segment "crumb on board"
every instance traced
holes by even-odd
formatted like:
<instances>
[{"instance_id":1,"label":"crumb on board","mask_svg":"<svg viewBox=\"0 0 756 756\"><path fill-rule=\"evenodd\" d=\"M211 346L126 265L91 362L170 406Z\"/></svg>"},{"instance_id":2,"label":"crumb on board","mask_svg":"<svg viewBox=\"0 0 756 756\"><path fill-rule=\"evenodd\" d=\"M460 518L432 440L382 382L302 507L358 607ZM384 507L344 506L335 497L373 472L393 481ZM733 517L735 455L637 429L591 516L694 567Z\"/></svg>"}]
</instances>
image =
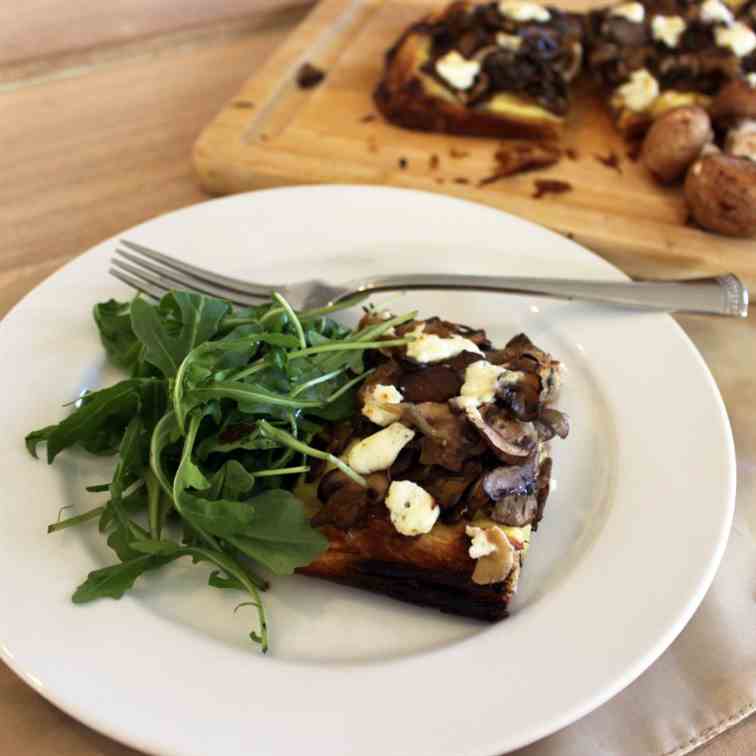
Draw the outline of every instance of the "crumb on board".
<instances>
[{"instance_id":1,"label":"crumb on board","mask_svg":"<svg viewBox=\"0 0 756 756\"><path fill-rule=\"evenodd\" d=\"M269 140L269 136L267 134L263 133L259 135L259 141L263 142L267 142Z\"/></svg>"},{"instance_id":2,"label":"crumb on board","mask_svg":"<svg viewBox=\"0 0 756 756\"><path fill-rule=\"evenodd\" d=\"M579 154L577 150L573 148L565 148L565 154L567 158L573 161L577 161L579 158Z\"/></svg>"},{"instance_id":3,"label":"crumb on board","mask_svg":"<svg viewBox=\"0 0 756 756\"><path fill-rule=\"evenodd\" d=\"M254 108L254 103L248 100L237 100L233 102L233 106L238 109L250 109Z\"/></svg>"},{"instance_id":4,"label":"crumb on board","mask_svg":"<svg viewBox=\"0 0 756 756\"><path fill-rule=\"evenodd\" d=\"M360 122L365 123L369 123L374 121L378 118L375 114L371 113L363 116L360 120Z\"/></svg>"},{"instance_id":5,"label":"crumb on board","mask_svg":"<svg viewBox=\"0 0 756 756\"><path fill-rule=\"evenodd\" d=\"M456 159L461 159L469 156L470 152L453 147L449 151L450 157Z\"/></svg>"},{"instance_id":6,"label":"crumb on board","mask_svg":"<svg viewBox=\"0 0 756 756\"><path fill-rule=\"evenodd\" d=\"M445 179L442 177L435 177L435 182L440 185L445 183Z\"/></svg>"},{"instance_id":7,"label":"crumb on board","mask_svg":"<svg viewBox=\"0 0 756 756\"><path fill-rule=\"evenodd\" d=\"M433 171L437 169L440 164L440 160L438 154L432 154L429 159L429 170Z\"/></svg>"},{"instance_id":8,"label":"crumb on board","mask_svg":"<svg viewBox=\"0 0 756 756\"><path fill-rule=\"evenodd\" d=\"M304 62L299 68L296 75L296 80L299 87L303 89L309 89L314 87L321 83L326 76L325 72L308 62Z\"/></svg>"},{"instance_id":9,"label":"crumb on board","mask_svg":"<svg viewBox=\"0 0 756 756\"><path fill-rule=\"evenodd\" d=\"M378 146L375 137L371 135L367 141L367 147L368 151L374 153L378 152Z\"/></svg>"},{"instance_id":10,"label":"crumb on board","mask_svg":"<svg viewBox=\"0 0 756 756\"><path fill-rule=\"evenodd\" d=\"M470 179L463 177L457 177L453 179L454 183L462 185L466 185L470 183Z\"/></svg>"},{"instance_id":11,"label":"crumb on board","mask_svg":"<svg viewBox=\"0 0 756 756\"><path fill-rule=\"evenodd\" d=\"M641 151L642 147L642 142L639 140L635 140L629 144L626 153L628 159L633 162L637 162L640 156Z\"/></svg>"},{"instance_id":12,"label":"crumb on board","mask_svg":"<svg viewBox=\"0 0 756 756\"><path fill-rule=\"evenodd\" d=\"M405 170L408 166L408 160L404 157L400 157L398 161L398 165L401 170Z\"/></svg>"},{"instance_id":13,"label":"crumb on board","mask_svg":"<svg viewBox=\"0 0 756 756\"><path fill-rule=\"evenodd\" d=\"M562 154L559 147L548 142L540 143L516 140L501 143L500 147L495 154L496 165L491 175L483 178L477 183L479 187L485 186L506 177L516 174L550 166L558 162Z\"/></svg>"},{"instance_id":14,"label":"crumb on board","mask_svg":"<svg viewBox=\"0 0 756 756\"><path fill-rule=\"evenodd\" d=\"M621 174L622 172L618 155L614 151L610 151L607 155L594 154L594 158L600 163L608 168L616 171Z\"/></svg>"},{"instance_id":15,"label":"crumb on board","mask_svg":"<svg viewBox=\"0 0 756 756\"><path fill-rule=\"evenodd\" d=\"M532 195L533 199L538 199L547 194L562 194L573 190L573 186L569 182L553 179L536 179L534 182L534 191Z\"/></svg>"}]
</instances>

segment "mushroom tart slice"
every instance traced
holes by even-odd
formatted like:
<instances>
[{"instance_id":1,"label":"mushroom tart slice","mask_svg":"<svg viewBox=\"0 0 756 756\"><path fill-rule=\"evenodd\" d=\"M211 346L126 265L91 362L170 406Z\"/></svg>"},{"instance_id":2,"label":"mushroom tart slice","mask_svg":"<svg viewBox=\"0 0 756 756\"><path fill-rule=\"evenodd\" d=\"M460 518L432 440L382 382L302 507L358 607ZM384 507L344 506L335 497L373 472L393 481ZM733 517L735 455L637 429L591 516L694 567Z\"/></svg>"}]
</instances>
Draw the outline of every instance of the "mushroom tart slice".
<instances>
[{"instance_id":1,"label":"mushroom tart slice","mask_svg":"<svg viewBox=\"0 0 756 756\"><path fill-rule=\"evenodd\" d=\"M569 417L552 406L560 384L560 363L520 333L500 349L494 349L485 332L433 317L400 325L397 332L414 334L414 349L380 349L365 357L373 370L358 392L355 418L318 435L317 441L349 467L324 464L302 482L295 493L307 500L312 522L329 539L328 551L300 572L462 615L489 620L505 618L510 599L514 595L531 538L541 520L550 488L552 462L548 443L569 434Z\"/></svg>"},{"instance_id":2,"label":"mushroom tart slice","mask_svg":"<svg viewBox=\"0 0 756 756\"><path fill-rule=\"evenodd\" d=\"M373 96L378 108L388 120L404 128L483 136L555 137L560 133L568 110L570 85L582 66L582 27L577 15L526 0L501 0L482 4L456 2L410 26L387 53L383 76Z\"/></svg>"}]
</instances>

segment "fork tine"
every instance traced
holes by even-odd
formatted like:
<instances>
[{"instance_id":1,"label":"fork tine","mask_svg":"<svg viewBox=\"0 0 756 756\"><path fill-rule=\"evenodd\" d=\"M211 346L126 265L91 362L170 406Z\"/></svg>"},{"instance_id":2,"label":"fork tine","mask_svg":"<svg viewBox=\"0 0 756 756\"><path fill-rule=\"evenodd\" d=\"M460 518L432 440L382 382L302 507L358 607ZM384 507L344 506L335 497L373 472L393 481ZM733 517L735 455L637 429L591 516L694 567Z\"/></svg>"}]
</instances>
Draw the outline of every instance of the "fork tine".
<instances>
[{"instance_id":1,"label":"fork tine","mask_svg":"<svg viewBox=\"0 0 756 756\"><path fill-rule=\"evenodd\" d=\"M260 302L256 299L248 298L241 294L224 290L206 285L196 285L192 283L179 280L180 274L175 274L171 271L163 273L157 269L154 273L141 266L141 260L138 266L131 265L115 256L111 261L113 268L130 275L131 278L136 278L144 289L143 284L147 284L155 288L163 294L172 289L184 288L204 294L221 298L239 306L254 306Z\"/></svg>"},{"instance_id":2,"label":"fork tine","mask_svg":"<svg viewBox=\"0 0 756 756\"><path fill-rule=\"evenodd\" d=\"M114 266L119 267L145 280L152 282L169 289L183 288L230 301L246 306L252 306L260 304L260 300L268 298L261 295L246 295L236 291L229 290L221 286L217 286L172 269L162 267L117 248L116 253L135 265L124 262L119 256L113 257L111 262Z\"/></svg>"},{"instance_id":3,"label":"fork tine","mask_svg":"<svg viewBox=\"0 0 756 756\"><path fill-rule=\"evenodd\" d=\"M164 254L148 247L122 239L121 244L131 251L157 262L172 270L179 271L193 276L212 285L224 287L243 294L268 298L278 289L268 285L253 283L216 273ZM279 290L286 287L278 287Z\"/></svg>"},{"instance_id":4,"label":"fork tine","mask_svg":"<svg viewBox=\"0 0 756 756\"><path fill-rule=\"evenodd\" d=\"M158 287L131 276L130 274L115 268L110 268L108 273L130 287L145 294L158 301L166 291Z\"/></svg>"}]
</instances>

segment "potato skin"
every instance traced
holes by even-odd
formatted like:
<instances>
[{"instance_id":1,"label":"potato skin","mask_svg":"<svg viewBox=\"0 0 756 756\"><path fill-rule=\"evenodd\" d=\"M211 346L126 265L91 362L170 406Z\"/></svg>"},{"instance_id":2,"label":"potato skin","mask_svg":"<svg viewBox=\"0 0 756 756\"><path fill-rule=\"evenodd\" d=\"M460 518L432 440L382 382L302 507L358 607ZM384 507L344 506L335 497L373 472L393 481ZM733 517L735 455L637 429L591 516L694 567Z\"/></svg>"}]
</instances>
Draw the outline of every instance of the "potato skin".
<instances>
[{"instance_id":1,"label":"potato skin","mask_svg":"<svg viewBox=\"0 0 756 756\"><path fill-rule=\"evenodd\" d=\"M734 237L748 237L756 235L756 164L748 159L723 155L707 155L693 164L687 174L684 189L688 206L695 221L705 229Z\"/></svg>"},{"instance_id":2,"label":"potato skin","mask_svg":"<svg viewBox=\"0 0 756 756\"><path fill-rule=\"evenodd\" d=\"M641 159L648 170L662 183L670 183L678 179L683 175L690 164L698 158L704 146L714 138L709 117L703 108L696 106L687 106L670 110L656 120L648 131L642 146Z\"/></svg>"}]
</instances>

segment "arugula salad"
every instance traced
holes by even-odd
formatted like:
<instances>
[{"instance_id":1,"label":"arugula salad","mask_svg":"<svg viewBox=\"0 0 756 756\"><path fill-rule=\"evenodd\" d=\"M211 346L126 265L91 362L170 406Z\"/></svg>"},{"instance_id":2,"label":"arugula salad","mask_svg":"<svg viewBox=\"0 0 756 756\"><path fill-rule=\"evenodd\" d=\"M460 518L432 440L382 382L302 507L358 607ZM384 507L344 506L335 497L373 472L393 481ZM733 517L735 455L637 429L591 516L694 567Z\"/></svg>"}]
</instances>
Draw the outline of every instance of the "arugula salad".
<instances>
[{"instance_id":1,"label":"arugula salad","mask_svg":"<svg viewBox=\"0 0 756 756\"><path fill-rule=\"evenodd\" d=\"M362 485L366 482L342 460L317 448L317 437L329 424L352 417L356 410L355 395L360 383L372 372L365 365L365 350L406 344L409 340L392 338L393 327L414 319L413 312L352 331L328 316L334 311L354 305L356 300L314 310L297 312L277 293L269 303L253 308L234 308L224 301L182 291L173 291L154 304L138 296L130 304L109 300L94 307L94 318L109 359L129 376L113 386L83 393L66 419L28 434L25 445L33 456L44 443L49 464L63 451L74 446L96 455L114 455L116 461L111 480L86 488L105 500L86 512L57 521L48 528L48 533L95 520L118 561L90 573L73 594L74 603L85 603L102 597L121 598L141 575L184 557L211 565L210 587L243 591L257 611L257 625L249 637L267 651L269 634L260 593L269 587L262 570L284 576L316 559L329 546L326 538L310 525L302 503L292 492L299 477L308 471L310 458L326 460Z\"/></svg>"}]
</instances>

